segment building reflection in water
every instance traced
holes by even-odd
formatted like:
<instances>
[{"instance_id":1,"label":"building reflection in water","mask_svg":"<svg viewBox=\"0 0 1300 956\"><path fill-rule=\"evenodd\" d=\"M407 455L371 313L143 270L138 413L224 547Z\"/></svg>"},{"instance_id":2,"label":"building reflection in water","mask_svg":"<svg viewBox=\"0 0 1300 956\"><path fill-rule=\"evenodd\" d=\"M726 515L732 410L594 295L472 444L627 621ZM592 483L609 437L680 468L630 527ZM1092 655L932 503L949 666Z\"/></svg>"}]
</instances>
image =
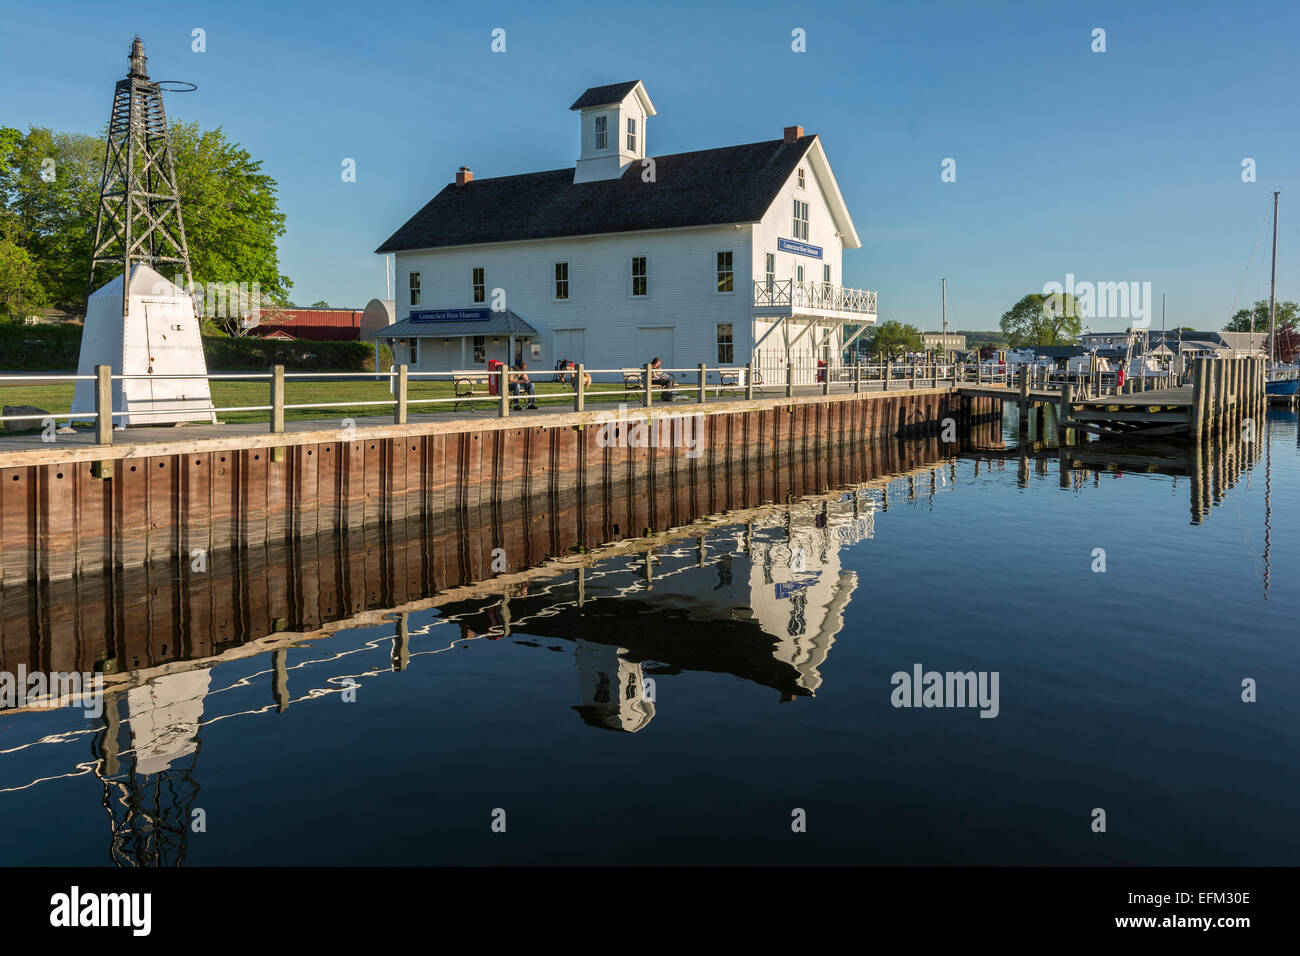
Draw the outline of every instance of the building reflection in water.
<instances>
[{"instance_id":1,"label":"building reflection in water","mask_svg":"<svg viewBox=\"0 0 1300 956\"><path fill-rule=\"evenodd\" d=\"M723 489L706 474L694 488L668 483L652 489L649 510L670 523L651 536L622 541L613 527L637 527L632 503L608 497L544 503L538 519L523 510L482 509L451 522L426 520L338 539L298 542L260 552L213 557L211 574L198 578L179 569L139 569L102 584L45 585L6 599L0 633L0 670L105 670L111 680L101 727L89 731L67 710L73 729L10 748L0 759L0 795L91 772L100 780L109 823L111 857L116 865L178 865L184 862L200 789L197 772L203 726L216 720L285 711L294 703L339 692L341 678L375 679L372 659L349 676L350 651L333 650L327 638L338 630L389 624L391 673L408 669L416 659L480 639L535 638L569 645L577 681L573 711L591 727L636 734L654 723L656 681L689 671L728 674L774 690L779 702L815 697L859 580L844 560L848 547L873 536L879 513L902 501L924 502L955 484L956 450L931 438L849 452L849 460L790 463L795 473L770 477L764 488L729 480ZM1189 477L1194 520L1200 521L1259 456L1255 449L1212 447L1151 466ZM265 705L231 715L214 708L213 667L242 658L267 661L267 667L241 682L266 680ZM66 774L24 779L22 753L30 747L65 745L89 735L91 760L70 759ZM1005 449L993 423L972 435L964 450L978 468L1016 458L1031 462L1061 451L1047 448ZM1081 488L1081 477L1134 467L1130 458L1093 446L1070 449L1062 485ZM524 552L503 575L485 575L493 549L516 545ZM288 644L308 649L291 669L286 662ZM709 518L702 508L723 506L724 518ZM775 490L788 504L761 503Z\"/></svg>"}]
</instances>

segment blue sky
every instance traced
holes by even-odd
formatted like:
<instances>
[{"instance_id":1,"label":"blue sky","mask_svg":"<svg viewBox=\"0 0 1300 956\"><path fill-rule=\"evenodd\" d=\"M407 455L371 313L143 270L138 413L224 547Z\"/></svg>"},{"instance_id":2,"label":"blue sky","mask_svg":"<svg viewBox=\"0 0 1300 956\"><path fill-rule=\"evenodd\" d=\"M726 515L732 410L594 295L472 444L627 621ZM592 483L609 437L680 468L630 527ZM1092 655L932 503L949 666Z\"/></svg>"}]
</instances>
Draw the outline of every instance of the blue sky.
<instances>
[{"instance_id":1,"label":"blue sky","mask_svg":"<svg viewBox=\"0 0 1300 956\"><path fill-rule=\"evenodd\" d=\"M1169 323L1218 329L1229 312L1274 188L1284 191L1279 244L1279 298L1300 298L1300 149L1293 50L1300 30L1300 4L1044 2L744 3L248 3L35 3L0 0L0 124L96 133L103 125L134 32L145 38L152 77L193 80L199 92L168 98L169 116L224 128L277 178L289 229L279 248L295 301L359 306L384 290L384 263L372 250L467 164L481 177L571 166L577 155L577 117L566 108L588 85L643 79L659 113L648 125L649 152L659 154L778 138L783 126L798 124L821 136L865 246L845 255L845 284L879 290L881 316L937 327L940 276L948 277L950 325L988 330L1019 297L1073 273L1077 280L1151 282L1158 328L1160 294L1167 294ZM1237 304L1267 293L1267 232ZM505 28L507 52L491 53L491 30ZM806 30L807 53L791 52L791 30ZM955 158L957 182L942 183L940 163ZM206 30L206 53L191 52L192 29ZM357 182L341 181L343 158L356 159ZM1106 53L1091 52L1092 30L1106 29ZM1241 163L1254 158L1258 182L1242 183ZM1093 328L1121 328L1126 322L1102 319Z\"/></svg>"}]
</instances>

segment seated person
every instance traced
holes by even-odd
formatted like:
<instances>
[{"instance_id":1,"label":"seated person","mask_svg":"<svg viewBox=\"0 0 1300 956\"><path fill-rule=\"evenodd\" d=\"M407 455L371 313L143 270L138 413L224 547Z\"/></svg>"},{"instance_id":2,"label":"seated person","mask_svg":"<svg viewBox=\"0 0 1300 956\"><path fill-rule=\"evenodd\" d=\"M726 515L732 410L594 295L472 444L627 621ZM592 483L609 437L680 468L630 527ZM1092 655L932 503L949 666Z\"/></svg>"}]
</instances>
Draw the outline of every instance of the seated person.
<instances>
[{"instance_id":1,"label":"seated person","mask_svg":"<svg viewBox=\"0 0 1300 956\"><path fill-rule=\"evenodd\" d=\"M569 370L564 379L565 384L571 384L576 392L577 388L577 365L569 361L568 366ZM589 389L592 383L592 378L590 374L584 370L582 374L583 386L584 390Z\"/></svg>"},{"instance_id":2,"label":"seated person","mask_svg":"<svg viewBox=\"0 0 1300 956\"><path fill-rule=\"evenodd\" d=\"M517 397L512 403L512 409L521 410L524 406L518 397L526 393L529 397L528 409L536 409L535 394L535 386L531 381L526 371L527 367L526 362L520 361L513 368L509 377L511 381L510 394Z\"/></svg>"},{"instance_id":3,"label":"seated person","mask_svg":"<svg viewBox=\"0 0 1300 956\"><path fill-rule=\"evenodd\" d=\"M661 367L661 361L659 357L654 357L651 361L651 381L653 385L663 388L663 399L668 402L674 401L672 388L675 384L675 379L666 372L658 371Z\"/></svg>"}]
</instances>

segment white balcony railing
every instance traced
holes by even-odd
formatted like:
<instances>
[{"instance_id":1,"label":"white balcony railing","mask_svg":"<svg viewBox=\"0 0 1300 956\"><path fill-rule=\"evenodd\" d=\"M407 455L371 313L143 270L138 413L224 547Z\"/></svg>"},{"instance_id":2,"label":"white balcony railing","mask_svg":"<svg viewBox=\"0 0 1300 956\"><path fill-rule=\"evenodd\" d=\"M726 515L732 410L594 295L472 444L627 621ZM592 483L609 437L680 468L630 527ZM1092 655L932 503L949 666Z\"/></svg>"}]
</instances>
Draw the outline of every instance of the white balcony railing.
<instances>
[{"instance_id":1,"label":"white balcony railing","mask_svg":"<svg viewBox=\"0 0 1300 956\"><path fill-rule=\"evenodd\" d=\"M877 314L877 295L875 291L848 288L823 282L786 280L755 280L754 285L754 307L789 308L794 311L805 308L865 314Z\"/></svg>"}]
</instances>

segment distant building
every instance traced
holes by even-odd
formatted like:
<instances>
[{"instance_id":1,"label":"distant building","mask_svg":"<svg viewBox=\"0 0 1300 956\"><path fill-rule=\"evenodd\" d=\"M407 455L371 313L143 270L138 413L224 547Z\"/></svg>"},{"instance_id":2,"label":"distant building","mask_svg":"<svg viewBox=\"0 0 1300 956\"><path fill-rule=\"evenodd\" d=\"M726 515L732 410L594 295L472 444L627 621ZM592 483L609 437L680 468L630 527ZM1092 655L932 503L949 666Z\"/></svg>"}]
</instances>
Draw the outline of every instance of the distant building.
<instances>
[{"instance_id":1,"label":"distant building","mask_svg":"<svg viewBox=\"0 0 1300 956\"><path fill-rule=\"evenodd\" d=\"M923 332L921 336L924 351L940 350L945 352L964 351L968 348L966 337L963 333L951 333Z\"/></svg>"},{"instance_id":2,"label":"distant building","mask_svg":"<svg viewBox=\"0 0 1300 956\"><path fill-rule=\"evenodd\" d=\"M1113 350L1122 353L1131 350L1135 353L1144 351L1165 354L1162 347L1171 355L1233 357L1251 355L1265 355L1267 348L1267 331L1243 332L1135 329L1130 331L1084 333L1080 338L1081 345L1086 351Z\"/></svg>"},{"instance_id":3,"label":"distant building","mask_svg":"<svg viewBox=\"0 0 1300 956\"><path fill-rule=\"evenodd\" d=\"M1216 355L1220 357L1234 357L1251 355L1262 356L1267 354L1267 330L1252 333L1216 331L1176 331L1149 332L1148 349L1153 350L1164 344L1174 354L1189 354Z\"/></svg>"},{"instance_id":4,"label":"distant building","mask_svg":"<svg viewBox=\"0 0 1300 956\"><path fill-rule=\"evenodd\" d=\"M261 322L250 330L250 335L263 338L269 337L303 339L318 341L358 341L361 334L363 310L337 309L287 308L267 312Z\"/></svg>"},{"instance_id":5,"label":"distant building","mask_svg":"<svg viewBox=\"0 0 1300 956\"><path fill-rule=\"evenodd\" d=\"M1126 348L1132 334L1128 331L1118 331L1116 332L1091 332L1080 335L1080 345L1086 350L1090 351L1102 348Z\"/></svg>"}]
</instances>

